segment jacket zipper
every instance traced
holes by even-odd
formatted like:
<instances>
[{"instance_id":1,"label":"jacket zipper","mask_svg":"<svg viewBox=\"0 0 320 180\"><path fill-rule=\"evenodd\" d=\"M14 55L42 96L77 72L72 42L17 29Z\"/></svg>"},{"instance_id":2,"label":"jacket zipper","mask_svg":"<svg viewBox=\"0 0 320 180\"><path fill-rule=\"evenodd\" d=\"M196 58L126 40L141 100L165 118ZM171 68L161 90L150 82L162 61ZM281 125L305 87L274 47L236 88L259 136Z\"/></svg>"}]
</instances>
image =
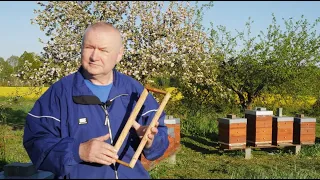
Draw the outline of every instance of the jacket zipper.
<instances>
[{"instance_id":1,"label":"jacket zipper","mask_svg":"<svg viewBox=\"0 0 320 180\"><path fill-rule=\"evenodd\" d=\"M107 110L107 106L108 107L106 103L104 103L103 102L102 107L106 115L105 120L105 121L104 125L107 126L108 126L110 136L111 144L112 146L113 144L113 138L111 128L109 116L109 114ZM118 173L116 168L115 163L113 163L115 174L116 179L120 179L118 177Z\"/></svg>"}]
</instances>

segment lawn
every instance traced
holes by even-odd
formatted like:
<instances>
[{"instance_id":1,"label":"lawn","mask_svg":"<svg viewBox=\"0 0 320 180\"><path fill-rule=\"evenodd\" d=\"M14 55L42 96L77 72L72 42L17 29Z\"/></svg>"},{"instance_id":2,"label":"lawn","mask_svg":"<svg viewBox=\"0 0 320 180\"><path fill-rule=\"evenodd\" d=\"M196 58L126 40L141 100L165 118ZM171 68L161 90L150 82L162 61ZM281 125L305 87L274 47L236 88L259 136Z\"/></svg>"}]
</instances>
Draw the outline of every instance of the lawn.
<instances>
[{"instance_id":1,"label":"lawn","mask_svg":"<svg viewBox=\"0 0 320 180\"><path fill-rule=\"evenodd\" d=\"M182 147L176 156L176 164L172 165L162 161L158 166L150 171L152 178L157 179L164 179L179 178L183 179L187 178L194 179L198 178L211 179L270 179L276 178L285 179L289 178L296 179L305 178L320 179L320 145L319 139L317 144L312 146L303 146L300 154L296 155L282 149L267 149L261 150L257 149L252 151L252 159L244 159L244 152L239 150L235 151L222 152L217 150L217 145L209 138L189 136L184 136L181 140ZM318 130L317 136L319 137L320 134ZM320 129L319 123L317 128Z\"/></svg>"},{"instance_id":2,"label":"lawn","mask_svg":"<svg viewBox=\"0 0 320 180\"><path fill-rule=\"evenodd\" d=\"M9 101L8 98L0 97L0 138L0 171L2 171L3 165L14 162L29 162L30 160L28 157L26 152L23 147L22 142L23 130L25 118L27 114L33 106L34 100L30 99L21 99L14 101Z\"/></svg>"},{"instance_id":3,"label":"lawn","mask_svg":"<svg viewBox=\"0 0 320 180\"><path fill-rule=\"evenodd\" d=\"M317 143L312 146L303 146L300 155L295 155L281 149L270 149L261 150L257 149L252 152L253 158L248 160L244 158L244 152L240 151L236 151L222 152L217 150L217 144L213 143L216 137L206 137L186 135L182 134L181 141L181 148L177 153L175 166L164 161L157 165L154 169L150 170L151 177L155 179L186 178L195 178L228 179L233 178L237 179L248 178L279 178L283 179L290 178L305 178L320 179L320 125L317 123ZM1 125L0 129L2 137L7 137L0 139L0 150L1 154L0 159L0 171L2 171L3 165L14 162L28 162L30 161L22 145L23 126L25 117L27 113L33 106L34 100L22 98L13 102L2 105L0 115L6 118L7 125ZM0 102L5 102L7 98L0 98Z\"/></svg>"}]
</instances>

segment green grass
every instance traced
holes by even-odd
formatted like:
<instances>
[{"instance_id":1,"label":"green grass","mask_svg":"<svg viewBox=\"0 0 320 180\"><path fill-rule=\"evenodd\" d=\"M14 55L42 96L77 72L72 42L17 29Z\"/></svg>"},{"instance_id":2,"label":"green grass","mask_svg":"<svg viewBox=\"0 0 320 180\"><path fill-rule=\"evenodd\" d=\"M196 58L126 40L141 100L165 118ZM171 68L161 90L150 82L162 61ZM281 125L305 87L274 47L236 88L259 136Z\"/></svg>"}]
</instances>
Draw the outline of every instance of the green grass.
<instances>
[{"instance_id":1,"label":"green grass","mask_svg":"<svg viewBox=\"0 0 320 180\"><path fill-rule=\"evenodd\" d=\"M171 165L166 162L162 162L155 168L150 171L151 176L155 179L186 178L196 179L200 178L209 179L271 179L276 178L287 179L285 178L304 179L309 178L316 179L320 178L320 151L320 146L319 141L316 145L310 146L303 146L300 155L295 155L283 149L261 150L257 149L252 151L252 159L244 159L244 152L240 150L234 151L222 152L217 150L217 145L208 138L186 136L181 139L182 148L176 155L176 165ZM318 130L320 127L318 124Z\"/></svg>"},{"instance_id":2,"label":"green grass","mask_svg":"<svg viewBox=\"0 0 320 180\"><path fill-rule=\"evenodd\" d=\"M0 97L0 123L4 123L16 126L23 125L24 125L25 118L27 114L31 109L32 108L35 101L35 100L30 99L26 99L22 98L17 100L7 99L9 98Z\"/></svg>"},{"instance_id":3,"label":"green grass","mask_svg":"<svg viewBox=\"0 0 320 180\"><path fill-rule=\"evenodd\" d=\"M29 162L30 160L27 154L22 145L23 129L26 115L30 111L33 106L35 100L29 99L25 99L21 98L21 99L15 101L4 97L0 97L0 156L0 171L2 171L4 165L14 162Z\"/></svg>"},{"instance_id":4,"label":"green grass","mask_svg":"<svg viewBox=\"0 0 320 180\"><path fill-rule=\"evenodd\" d=\"M212 137L207 137L191 135L182 135L181 142L181 148L177 153L175 166L164 161L157 165L154 169L150 170L151 177L155 179L170 179L168 178L181 179L192 178L196 179L200 178L209 179L251 179L255 178L260 179L270 179L277 178L284 179L288 178L297 179L320 179L320 149L320 124L317 124L316 132L317 136L317 143L312 146L302 146L300 155L295 155L282 149L266 150L253 150L252 153L253 158L248 160L244 159L244 152L239 150L235 151L222 152L218 150L214 140L216 140L216 134L213 133ZM22 145L23 128L14 124L24 124L26 115L32 108L34 100L21 99L15 102L4 103L7 99L0 98L0 102L2 102L1 113L6 116L6 120L9 125L0 125L0 137L6 136L7 138L0 138L0 145L2 144L0 151L0 171L2 171L3 165L14 162L29 162L30 160ZM5 152L3 146L3 145L5 145Z\"/></svg>"}]
</instances>

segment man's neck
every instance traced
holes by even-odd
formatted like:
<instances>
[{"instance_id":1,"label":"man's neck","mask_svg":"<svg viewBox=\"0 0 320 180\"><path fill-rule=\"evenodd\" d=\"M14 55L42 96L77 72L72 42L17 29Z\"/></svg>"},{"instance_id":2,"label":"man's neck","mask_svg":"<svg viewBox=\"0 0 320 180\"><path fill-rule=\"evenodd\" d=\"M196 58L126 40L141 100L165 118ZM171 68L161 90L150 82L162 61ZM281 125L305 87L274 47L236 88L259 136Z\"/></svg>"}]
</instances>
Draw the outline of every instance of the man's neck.
<instances>
[{"instance_id":1,"label":"man's neck","mask_svg":"<svg viewBox=\"0 0 320 180\"><path fill-rule=\"evenodd\" d=\"M93 83L93 84L98 85L107 85L113 82L113 71L110 72L106 75L92 75L88 73L88 72L84 70L84 75L85 79L87 79Z\"/></svg>"}]
</instances>

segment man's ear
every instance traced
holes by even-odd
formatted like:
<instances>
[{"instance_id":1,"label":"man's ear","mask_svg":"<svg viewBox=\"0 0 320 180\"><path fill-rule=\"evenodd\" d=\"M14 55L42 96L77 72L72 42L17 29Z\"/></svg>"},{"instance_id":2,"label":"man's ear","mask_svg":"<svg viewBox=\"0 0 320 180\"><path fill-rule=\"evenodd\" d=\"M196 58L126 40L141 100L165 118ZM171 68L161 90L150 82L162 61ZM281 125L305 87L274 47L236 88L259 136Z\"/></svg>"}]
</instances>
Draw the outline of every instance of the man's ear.
<instances>
[{"instance_id":1,"label":"man's ear","mask_svg":"<svg viewBox=\"0 0 320 180\"><path fill-rule=\"evenodd\" d=\"M119 63L121 60L123 56L124 51L124 47L122 46L121 46L119 51L116 63Z\"/></svg>"}]
</instances>

